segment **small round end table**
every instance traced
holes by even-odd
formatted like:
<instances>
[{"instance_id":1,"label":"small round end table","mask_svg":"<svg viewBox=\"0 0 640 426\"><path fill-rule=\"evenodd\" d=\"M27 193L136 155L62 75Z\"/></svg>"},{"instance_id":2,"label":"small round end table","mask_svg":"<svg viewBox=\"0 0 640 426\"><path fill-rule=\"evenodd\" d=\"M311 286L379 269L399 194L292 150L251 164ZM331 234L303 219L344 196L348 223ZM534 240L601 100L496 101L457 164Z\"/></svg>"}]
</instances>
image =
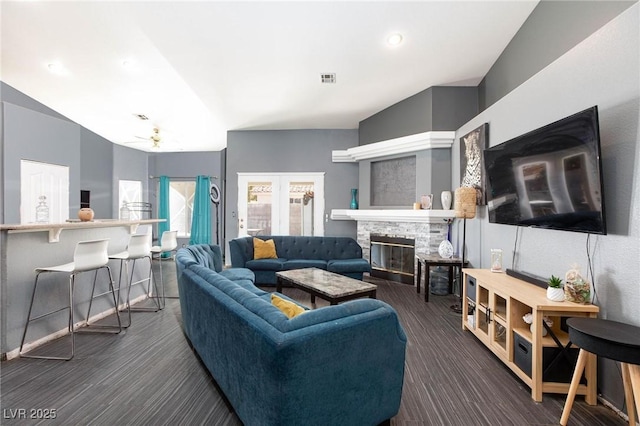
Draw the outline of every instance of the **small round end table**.
<instances>
[{"instance_id":1,"label":"small round end table","mask_svg":"<svg viewBox=\"0 0 640 426\"><path fill-rule=\"evenodd\" d=\"M629 418L629 422L631 426L635 425L636 412L640 412L640 327L604 319L590 318L569 318L567 322L571 342L580 348L579 354L560 422L561 425L566 426L587 358L589 353L621 362L621 366L626 402Z\"/></svg>"}]
</instances>

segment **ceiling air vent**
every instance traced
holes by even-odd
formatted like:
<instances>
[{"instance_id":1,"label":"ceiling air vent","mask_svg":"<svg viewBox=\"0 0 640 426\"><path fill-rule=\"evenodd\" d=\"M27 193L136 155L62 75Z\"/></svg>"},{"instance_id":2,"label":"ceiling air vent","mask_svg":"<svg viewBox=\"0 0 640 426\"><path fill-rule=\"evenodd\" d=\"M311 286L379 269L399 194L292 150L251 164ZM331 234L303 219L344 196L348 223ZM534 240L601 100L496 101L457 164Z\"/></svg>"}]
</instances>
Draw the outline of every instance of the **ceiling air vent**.
<instances>
[{"instance_id":1,"label":"ceiling air vent","mask_svg":"<svg viewBox=\"0 0 640 426\"><path fill-rule=\"evenodd\" d=\"M334 73L323 73L320 75L321 79L321 83L326 84L331 83L335 83L336 81L336 74Z\"/></svg>"}]
</instances>

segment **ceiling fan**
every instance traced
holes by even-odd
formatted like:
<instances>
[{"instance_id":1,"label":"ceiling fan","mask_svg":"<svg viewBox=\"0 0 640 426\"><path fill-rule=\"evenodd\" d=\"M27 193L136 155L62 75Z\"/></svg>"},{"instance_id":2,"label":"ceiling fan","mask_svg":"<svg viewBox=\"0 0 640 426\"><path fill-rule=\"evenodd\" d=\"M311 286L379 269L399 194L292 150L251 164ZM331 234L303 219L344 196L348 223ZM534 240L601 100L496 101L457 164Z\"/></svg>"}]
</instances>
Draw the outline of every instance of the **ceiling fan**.
<instances>
[{"instance_id":1,"label":"ceiling fan","mask_svg":"<svg viewBox=\"0 0 640 426\"><path fill-rule=\"evenodd\" d=\"M154 126L153 131L153 132L150 136L146 137L136 135L135 137L142 140L147 141L151 141L152 143L151 149L160 149L160 143L162 139L159 128L155 127ZM144 143L141 141L129 141L131 142L126 142L124 143L131 144L135 144Z\"/></svg>"}]
</instances>

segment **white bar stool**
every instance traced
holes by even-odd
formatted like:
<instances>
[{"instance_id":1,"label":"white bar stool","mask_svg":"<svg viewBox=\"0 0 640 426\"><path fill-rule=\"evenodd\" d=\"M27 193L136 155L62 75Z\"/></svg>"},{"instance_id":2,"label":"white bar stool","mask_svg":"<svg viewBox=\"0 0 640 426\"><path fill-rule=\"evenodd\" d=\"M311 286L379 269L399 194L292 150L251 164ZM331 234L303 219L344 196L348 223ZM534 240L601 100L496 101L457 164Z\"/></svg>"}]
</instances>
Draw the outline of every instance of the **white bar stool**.
<instances>
[{"instance_id":1,"label":"white bar stool","mask_svg":"<svg viewBox=\"0 0 640 426\"><path fill-rule=\"evenodd\" d=\"M131 325L131 311L156 312L162 309L159 302L154 300L156 307L144 307L132 308L130 302L131 287L135 285L147 282L146 295L150 294L152 280L157 294L158 292L157 284L153 277L152 269L151 248L151 234L131 235L126 251L110 255L108 259L115 260L120 260L119 287L119 293L122 288L122 274L124 269L128 282L125 304L128 314L129 321L125 328ZM135 271L136 261L145 258L149 258L149 272L148 276L137 281L133 282ZM130 261L134 262L130 272L129 267Z\"/></svg>"},{"instance_id":2,"label":"white bar stool","mask_svg":"<svg viewBox=\"0 0 640 426\"><path fill-rule=\"evenodd\" d=\"M159 246L155 246L151 247L152 259L155 254L159 262L162 293L157 296L160 297L163 308L165 304L165 288L163 279L162 264L162 254L166 252L173 252L177 250L177 231L164 231L161 238L161 242Z\"/></svg>"},{"instance_id":3,"label":"white bar stool","mask_svg":"<svg viewBox=\"0 0 640 426\"><path fill-rule=\"evenodd\" d=\"M108 239L89 241L81 241L77 243L74 251L73 262L61 265L46 267L40 267L35 269L36 274L34 286L28 313L28 317L23 334L19 352L21 357L26 358L63 360L69 360L73 358L75 351L74 300L75 277L80 273L95 270L93 288L95 289L98 271L105 268L108 272L110 292L103 293L112 295L118 326L101 326L110 328L116 333L122 332L122 328L111 271L108 265ZM23 354L23 349L29 325L31 322L61 311L69 309L68 327L71 337L71 355L67 357L32 355ZM31 314L38 285L40 274L47 272L60 272L69 273L69 305L53 311L31 318ZM89 326L89 316L87 316L86 325Z\"/></svg>"}]
</instances>

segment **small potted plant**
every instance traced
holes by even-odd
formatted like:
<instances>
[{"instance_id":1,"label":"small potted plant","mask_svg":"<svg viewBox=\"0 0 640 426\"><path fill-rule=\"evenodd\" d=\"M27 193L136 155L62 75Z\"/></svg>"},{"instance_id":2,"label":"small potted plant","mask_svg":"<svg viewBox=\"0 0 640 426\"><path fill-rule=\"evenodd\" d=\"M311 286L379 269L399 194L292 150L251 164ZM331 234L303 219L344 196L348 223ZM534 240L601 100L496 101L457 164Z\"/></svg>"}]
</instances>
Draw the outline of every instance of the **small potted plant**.
<instances>
[{"instance_id":1,"label":"small potted plant","mask_svg":"<svg viewBox=\"0 0 640 426\"><path fill-rule=\"evenodd\" d=\"M562 279L553 275L548 279L547 298L550 300L558 302L564 301L565 296L564 291L562 287Z\"/></svg>"}]
</instances>

